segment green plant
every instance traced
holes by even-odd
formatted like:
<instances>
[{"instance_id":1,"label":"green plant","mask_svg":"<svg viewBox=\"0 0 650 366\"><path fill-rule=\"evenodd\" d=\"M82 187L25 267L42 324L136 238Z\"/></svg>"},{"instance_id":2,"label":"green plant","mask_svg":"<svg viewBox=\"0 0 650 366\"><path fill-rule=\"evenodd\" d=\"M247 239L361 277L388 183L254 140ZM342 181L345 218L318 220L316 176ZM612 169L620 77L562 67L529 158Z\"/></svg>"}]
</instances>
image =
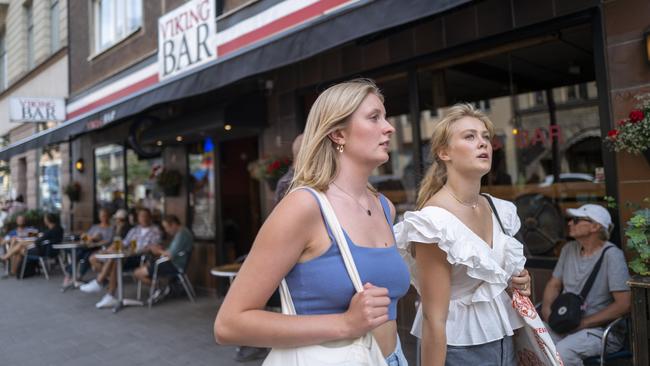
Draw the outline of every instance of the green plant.
<instances>
[{"instance_id":1,"label":"green plant","mask_svg":"<svg viewBox=\"0 0 650 366\"><path fill-rule=\"evenodd\" d=\"M2 231L3 236L12 230L16 228L16 217L20 215L24 215L26 222L26 226L30 227L34 227L40 230L44 229L43 216L44 212L38 209L31 209L26 211L14 214L6 218L3 224Z\"/></svg>"},{"instance_id":2,"label":"green plant","mask_svg":"<svg viewBox=\"0 0 650 366\"><path fill-rule=\"evenodd\" d=\"M68 197L71 201L77 201L80 199L81 191L81 187L80 183L79 183L75 181L68 183L64 188L64 192Z\"/></svg>"},{"instance_id":3,"label":"green plant","mask_svg":"<svg viewBox=\"0 0 650 366\"><path fill-rule=\"evenodd\" d=\"M630 112L628 118L618 121L616 128L609 131L605 141L610 148L615 151L625 151L629 153L637 155L649 149L650 149L650 94L644 94L635 97L638 102L635 109Z\"/></svg>"},{"instance_id":4,"label":"green plant","mask_svg":"<svg viewBox=\"0 0 650 366\"><path fill-rule=\"evenodd\" d=\"M641 275L650 275L650 208L640 208L634 211L633 215L628 222L624 232L628 239L627 243L627 247L635 251L639 255L629 262L629 266L631 270ZM645 197L644 202L650 204L650 199Z\"/></svg>"}]
</instances>

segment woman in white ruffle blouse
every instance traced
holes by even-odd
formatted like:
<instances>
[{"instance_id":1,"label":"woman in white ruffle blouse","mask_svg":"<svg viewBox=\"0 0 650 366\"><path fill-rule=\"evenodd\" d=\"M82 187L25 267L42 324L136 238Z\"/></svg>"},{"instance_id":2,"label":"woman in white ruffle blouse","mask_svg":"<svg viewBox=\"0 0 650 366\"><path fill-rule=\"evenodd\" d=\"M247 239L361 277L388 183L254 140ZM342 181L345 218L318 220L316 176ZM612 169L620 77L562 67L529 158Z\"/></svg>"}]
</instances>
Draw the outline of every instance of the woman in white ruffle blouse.
<instances>
[{"instance_id":1,"label":"woman in white ruffle blouse","mask_svg":"<svg viewBox=\"0 0 650 366\"><path fill-rule=\"evenodd\" d=\"M507 201L491 197L507 234L503 233L486 197L480 194L481 178L491 169L493 125L487 116L469 104L459 104L452 107L434 129L431 141L432 164L423 180L418 194L417 211L406 212L403 221L395 226L397 244L410 267L412 280L422 299L412 329L413 334L422 339L422 365L516 365L512 340L513 330L525 325L511 305L511 299L506 291L509 287L518 289L525 295L530 295L529 287L530 277L524 269L525 260L522 244L512 237L518 230L520 225L515 206Z\"/></svg>"}]
</instances>

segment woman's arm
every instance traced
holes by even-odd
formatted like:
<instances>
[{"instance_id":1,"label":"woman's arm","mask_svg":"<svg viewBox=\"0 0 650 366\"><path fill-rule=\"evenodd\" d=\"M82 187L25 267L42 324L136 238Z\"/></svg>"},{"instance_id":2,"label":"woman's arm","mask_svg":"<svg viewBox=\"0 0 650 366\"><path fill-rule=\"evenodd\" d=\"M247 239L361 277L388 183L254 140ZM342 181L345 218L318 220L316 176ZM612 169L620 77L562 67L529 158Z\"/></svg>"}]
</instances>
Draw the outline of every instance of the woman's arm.
<instances>
[{"instance_id":1,"label":"woman's arm","mask_svg":"<svg viewBox=\"0 0 650 366\"><path fill-rule=\"evenodd\" d=\"M412 243L415 245L417 273L419 282L423 316L422 331L422 347L421 354L423 366L445 365L447 343L446 336L446 324L450 300L451 278L451 266L447 260L447 254L435 244Z\"/></svg>"},{"instance_id":2,"label":"woman's arm","mask_svg":"<svg viewBox=\"0 0 650 366\"><path fill-rule=\"evenodd\" d=\"M221 344L229 344L272 347L287 347L317 344L333 340L353 338L363 335L388 320L388 306L390 302L387 289L375 287L366 283L365 290L352 298L348 311L342 314L303 316L290 316L264 310L266 303L283 278L299 260L303 254L316 244L329 241L316 200L307 191L296 191L283 198L262 226L256 238L251 250L230 289L217 315L214 326L215 340Z\"/></svg>"}]
</instances>

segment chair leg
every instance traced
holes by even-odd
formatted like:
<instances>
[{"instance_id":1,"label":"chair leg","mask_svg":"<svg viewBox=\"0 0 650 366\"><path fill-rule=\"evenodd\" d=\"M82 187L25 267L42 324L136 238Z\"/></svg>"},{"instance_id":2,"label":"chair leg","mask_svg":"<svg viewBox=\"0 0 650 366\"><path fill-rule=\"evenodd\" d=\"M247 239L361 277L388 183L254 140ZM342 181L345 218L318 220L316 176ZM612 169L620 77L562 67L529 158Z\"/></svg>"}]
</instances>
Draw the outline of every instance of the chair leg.
<instances>
[{"instance_id":1,"label":"chair leg","mask_svg":"<svg viewBox=\"0 0 650 366\"><path fill-rule=\"evenodd\" d=\"M157 286L158 277L157 270L157 266L154 267L154 272L152 276L152 280L149 291L148 306L149 309L151 309L153 302L153 295L155 290Z\"/></svg>"},{"instance_id":2,"label":"chair leg","mask_svg":"<svg viewBox=\"0 0 650 366\"><path fill-rule=\"evenodd\" d=\"M64 261L61 255L58 255L57 257L59 265L63 275L65 276L66 274L65 270L65 266Z\"/></svg>"},{"instance_id":3,"label":"chair leg","mask_svg":"<svg viewBox=\"0 0 650 366\"><path fill-rule=\"evenodd\" d=\"M183 273L183 275L189 288L191 291L193 297L196 298L197 296L194 288L186 273Z\"/></svg>"},{"instance_id":4,"label":"chair leg","mask_svg":"<svg viewBox=\"0 0 650 366\"><path fill-rule=\"evenodd\" d=\"M47 267L43 258L44 257L39 257L39 262L42 269L47 280L49 280L49 276L48 272Z\"/></svg>"},{"instance_id":5,"label":"chair leg","mask_svg":"<svg viewBox=\"0 0 650 366\"><path fill-rule=\"evenodd\" d=\"M26 267L27 260L27 255L26 253L23 257L23 259L21 267L20 275L19 279L24 279L24 275Z\"/></svg>"},{"instance_id":6,"label":"chair leg","mask_svg":"<svg viewBox=\"0 0 650 366\"><path fill-rule=\"evenodd\" d=\"M193 290L190 289L191 285L184 274L179 274L177 275L186 293L186 294L191 302L194 303L195 301L193 294L192 295Z\"/></svg>"}]
</instances>

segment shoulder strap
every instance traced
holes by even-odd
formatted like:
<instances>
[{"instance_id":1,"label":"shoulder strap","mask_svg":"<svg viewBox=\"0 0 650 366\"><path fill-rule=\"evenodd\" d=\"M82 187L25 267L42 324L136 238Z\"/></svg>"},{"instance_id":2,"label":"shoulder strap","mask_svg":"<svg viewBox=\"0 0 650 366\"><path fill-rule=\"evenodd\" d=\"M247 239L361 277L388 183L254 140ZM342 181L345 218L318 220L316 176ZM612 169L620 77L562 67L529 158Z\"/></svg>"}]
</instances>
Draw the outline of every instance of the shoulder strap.
<instances>
[{"instance_id":1,"label":"shoulder strap","mask_svg":"<svg viewBox=\"0 0 650 366\"><path fill-rule=\"evenodd\" d=\"M504 227L494 204L491 198L488 194L482 193L480 194L485 197L490 205L491 209L495 216L500 227L504 234L509 235L504 228Z\"/></svg>"},{"instance_id":2,"label":"shoulder strap","mask_svg":"<svg viewBox=\"0 0 650 366\"><path fill-rule=\"evenodd\" d=\"M357 293L363 291L363 286L341 226L327 197L321 192L309 187L298 187L293 190L306 189L316 197L320 206L321 212L325 220L326 225L336 241L338 246L346 268ZM280 286L280 291L282 310L282 314L293 315L297 315L290 293L286 279L282 279Z\"/></svg>"},{"instance_id":3,"label":"shoulder strap","mask_svg":"<svg viewBox=\"0 0 650 366\"><path fill-rule=\"evenodd\" d=\"M594 282L602 263L606 251L614 246L608 246L602 250L601 254L593 269L582 290L580 294L584 302Z\"/></svg>"}]
</instances>

